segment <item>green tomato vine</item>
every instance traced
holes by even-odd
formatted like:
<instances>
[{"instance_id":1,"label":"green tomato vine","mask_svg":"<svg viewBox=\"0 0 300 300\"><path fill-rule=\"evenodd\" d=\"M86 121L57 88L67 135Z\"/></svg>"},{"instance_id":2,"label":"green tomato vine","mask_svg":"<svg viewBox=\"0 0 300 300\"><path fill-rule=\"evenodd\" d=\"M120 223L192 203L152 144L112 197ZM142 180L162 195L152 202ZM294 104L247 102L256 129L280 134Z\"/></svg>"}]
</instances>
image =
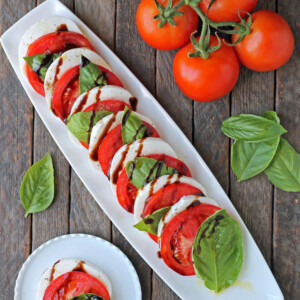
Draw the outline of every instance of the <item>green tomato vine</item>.
<instances>
[{"instance_id":1,"label":"green tomato vine","mask_svg":"<svg viewBox=\"0 0 300 300\"><path fill-rule=\"evenodd\" d=\"M154 18L154 20L159 20L158 27L161 28L168 22L171 26L176 26L176 23L173 18L177 16L183 15L183 12L177 10L182 6L186 5L190 6L198 15L202 21L202 27L199 40L198 42L195 37L196 32L191 34L191 41L193 45L193 48L188 54L189 57L202 57L203 59L207 59L211 53L218 50L221 46L221 40L216 32L216 34L218 41L218 45L212 46L209 45L211 30L210 28L214 28L223 33L230 35L236 34L240 36L235 43L231 44L227 43L227 45L233 46L242 41L246 35L248 35L251 31L252 20L251 16L247 11L248 18L248 22L239 15L241 22L239 23L233 21L215 22L208 18L206 14L200 9L199 4L202 0L182 0L178 2L174 7L173 4L173 0L169 0L164 8L158 0L154 0L159 11L159 13ZM208 10L209 10L216 0L211 0ZM228 27L232 27L232 29L222 29L222 27Z\"/></svg>"}]
</instances>

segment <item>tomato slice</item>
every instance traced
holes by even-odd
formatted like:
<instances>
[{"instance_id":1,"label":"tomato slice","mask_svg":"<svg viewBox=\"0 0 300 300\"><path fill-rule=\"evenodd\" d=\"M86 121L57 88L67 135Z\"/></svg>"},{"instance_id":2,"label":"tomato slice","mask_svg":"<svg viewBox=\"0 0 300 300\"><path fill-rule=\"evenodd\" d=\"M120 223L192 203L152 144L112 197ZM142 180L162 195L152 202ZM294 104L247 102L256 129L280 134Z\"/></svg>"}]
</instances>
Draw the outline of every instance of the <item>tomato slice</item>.
<instances>
[{"instance_id":1,"label":"tomato slice","mask_svg":"<svg viewBox=\"0 0 300 300\"><path fill-rule=\"evenodd\" d=\"M125 169L124 168L118 179L117 184L116 191L118 200L121 206L126 210L131 213L133 213L134 203L136 196L138 190L131 182L128 177ZM186 165L181 161L175 158L168 156L164 154L152 154L150 155L144 156L155 159L161 161L166 164L167 167L175 168L180 174L186 176L191 177L190 171Z\"/></svg>"},{"instance_id":2,"label":"tomato slice","mask_svg":"<svg viewBox=\"0 0 300 300\"><path fill-rule=\"evenodd\" d=\"M29 56L37 54L50 53L60 53L73 48L85 47L94 50L94 49L90 42L81 34L73 32L64 31L60 31L47 34L39 38L29 45L26 56ZM41 95L45 96L44 87L44 83L42 79L26 64L26 71L28 79L33 88Z\"/></svg>"},{"instance_id":3,"label":"tomato slice","mask_svg":"<svg viewBox=\"0 0 300 300\"><path fill-rule=\"evenodd\" d=\"M43 300L67 300L84 293L93 293L100 296L106 300L110 300L110 296L104 284L97 279L90 275L86 273L78 271L71 271L60 276L51 282L45 292Z\"/></svg>"},{"instance_id":4,"label":"tomato slice","mask_svg":"<svg viewBox=\"0 0 300 300\"><path fill-rule=\"evenodd\" d=\"M54 89L52 104L53 102L53 107L57 115L61 120L65 122L71 111L73 105L76 100L80 95L79 82L79 77L80 67L79 65L72 68L65 72L62 76L57 82ZM106 76L108 85L115 85L123 87L122 84L115 74L105 68L98 66L103 72ZM99 108L94 110L100 110Z\"/></svg>"},{"instance_id":5,"label":"tomato slice","mask_svg":"<svg viewBox=\"0 0 300 300\"><path fill-rule=\"evenodd\" d=\"M147 199L142 215L143 218L148 215L159 209L169 206L171 206L178 202L183 196L194 195L203 195L201 190L189 184L180 182L176 182L169 184L160 189L155 193ZM158 242L158 237L149 233L149 236L156 242Z\"/></svg>"},{"instance_id":6,"label":"tomato slice","mask_svg":"<svg viewBox=\"0 0 300 300\"><path fill-rule=\"evenodd\" d=\"M115 127L115 128L108 132L108 133L103 140L98 150L98 160L104 174L106 174L109 178L109 173L111 162L115 154L123 145L121 130L121 125L119 125ZM151 137L159 137L159 135L155 128L146 122L143 121L143 122L147 129L148 135Z\"/></svg>"},{"instance_id":7,"label":"tomato slice","mask_svg":"<svg viewBox=\"0 0 300 300\"><path fill-rule=\"evenodd\" d=\"M207 204L200 204L195 206L188 208L177 215L167 224L161 236L161 255L165 263L173 270L182 275L195 275L192 259L192 248L194 240L201 224L210 216L221 208Z\"/></svg>"}]
</instances>

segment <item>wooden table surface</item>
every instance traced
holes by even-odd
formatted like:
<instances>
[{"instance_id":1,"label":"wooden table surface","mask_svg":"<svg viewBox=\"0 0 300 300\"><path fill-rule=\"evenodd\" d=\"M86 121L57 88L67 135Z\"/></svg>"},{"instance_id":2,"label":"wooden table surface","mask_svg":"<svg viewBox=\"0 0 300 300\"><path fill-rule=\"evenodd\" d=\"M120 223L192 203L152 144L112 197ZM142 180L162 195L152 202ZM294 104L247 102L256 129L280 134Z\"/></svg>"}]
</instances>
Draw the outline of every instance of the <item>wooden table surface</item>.
<instances>
[{"instance_id":1,"label":"wooden table surface","mask_svg":"<svg viewBox=\"0 0 300 300\"><path fill-rule=\"evenodd\" d=\"M248 227L276 278L286 299L300 299L300 194L284 192L272 186L264 174L242 183L238 183L230 167L230 140L223 135L220 128L222 121L233 114L246 113L259 114L268 110L276 110L284 126L289 132L286 138L300 152L300 7L298 0L260 0L257 8L277 11L289 22L295 36L296 44L293 56L285 66L274 72L258 73L241 68L239 80L233 91L223 99L212 103L196 103L186 98L179 90L174 81L172 73L172 62L175 52L166 52L156 51L145 44L138 34L135 24L135 14L139 0L65 0L66 5L72 10L112 49L137 76L159 101L192 142L226 191ZM133 249L98 206L74 172L52 139L32 106L0 46L0 91L1 149L0 172L1 184L0 207L0 299L13 299L14 284L19 270L29 254L44 242L57 236L69 233L87 233L102 237L118 246L132 261L138 273L142 285L143 299L179 299L170 289L150 268ZM54 203L46 211L24 218L24 210L19 199L19 189L23 176L32 163L42 158L49 151L54 159L56 191ZM11 0L0 0L0 35L41 1L31 0L23 1Z\"/></svg>"}]
</instances>

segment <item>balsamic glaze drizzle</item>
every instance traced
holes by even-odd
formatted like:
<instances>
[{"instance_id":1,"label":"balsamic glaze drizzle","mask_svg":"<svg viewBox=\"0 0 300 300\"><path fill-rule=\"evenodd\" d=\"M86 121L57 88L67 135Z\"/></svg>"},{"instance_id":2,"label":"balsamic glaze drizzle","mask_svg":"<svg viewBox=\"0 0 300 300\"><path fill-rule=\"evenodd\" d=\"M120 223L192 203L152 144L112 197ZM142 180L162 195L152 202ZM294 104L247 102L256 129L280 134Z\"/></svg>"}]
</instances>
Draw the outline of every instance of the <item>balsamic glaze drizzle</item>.
<instances>
[{"instance_id":1,"label":"balsamic glaze drizzle","mask_svg":"<svg viewBox=\"0 0 300 300\"><path fill-rule=\"evenodd\" d=\"M210 238L213 234L215 232L215 228L221 223L219 221L225 218L223 215L217 215L216 217L208 222L207 226L203 231L199 240L197 247L197 250L198 256L201 252L201 248L200 244L202 239L206 238ZM208 236L206 236L206 232L209 228L212 222L214 222L214 224L211 230L208 234Z\"/></svg>"}]
</instances>

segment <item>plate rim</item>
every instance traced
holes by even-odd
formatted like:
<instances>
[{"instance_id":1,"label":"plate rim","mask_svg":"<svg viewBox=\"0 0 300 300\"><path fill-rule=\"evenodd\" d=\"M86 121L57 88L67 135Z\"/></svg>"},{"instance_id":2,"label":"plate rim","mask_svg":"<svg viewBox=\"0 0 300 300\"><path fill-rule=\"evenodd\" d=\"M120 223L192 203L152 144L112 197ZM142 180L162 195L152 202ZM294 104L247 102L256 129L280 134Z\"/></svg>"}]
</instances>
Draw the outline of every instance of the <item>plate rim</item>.
<instances>
[{"instance_id":1,"label":"plate rim","mask_svg":"<svg viewBox=\"0 0 300 300\"><path fill-rule=\"evenodd\" d=\"M131 274L138 291L137 299L142 299L142 295L141 284L136 270L130 259L126 255L124 252L112 243L100 237L89 234L79 233L73 233L69 234L65 234L54 238L47 241L42 244L31 253L27 258L23 264L19 272L15 283L14 292L14 300L20 300L21 298L20 292L22 282L25 275L25 272L28 266L36 256L38 256L41 251L48 246L61 240L64 240L76 238L83 238L92 239L96 241L99 241L115 250L129 266Z\"/></svg>"}]
</instances>

